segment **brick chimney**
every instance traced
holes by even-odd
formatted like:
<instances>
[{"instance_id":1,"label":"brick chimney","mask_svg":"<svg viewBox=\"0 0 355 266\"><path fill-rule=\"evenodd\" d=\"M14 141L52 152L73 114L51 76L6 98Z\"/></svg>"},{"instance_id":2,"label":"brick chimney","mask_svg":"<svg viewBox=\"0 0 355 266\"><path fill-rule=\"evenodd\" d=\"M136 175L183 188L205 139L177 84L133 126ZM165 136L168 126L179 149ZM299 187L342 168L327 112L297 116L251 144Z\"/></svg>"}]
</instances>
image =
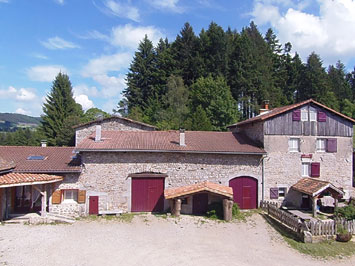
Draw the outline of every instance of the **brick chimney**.
<instances>
[{"instance_id":1,"label":"brick chimney","mask_svg":"<svg viewBox=\"0 0 355 266\"><path fill-rule=\"evenodd\" d=\"M41 147L47 147L47 141L45 140L41 140Z\"/></svg>"},{"instance_id":2,"label":"brick chimney","mask_svg":"<svg viewBox=\"0 0 355 266\"><path fill-rule=\"evenodd\" d=\"M263 108L260 109L259 113L260 115L268 112L269 110L269 100L264 100L263 103Z\"/></svg>"},{"instance_id":3,"label":"brick chimney","mask_svg":"<svg viewBox=\"0 0 355 266\"><path fill-rule=\"evenodd\" d=\"M180 129L179 134L180 132L179 136L180 135L179 145L182 146L186 146L185 141L185 131L184 129Z\"/></svg>"}]
</instances>

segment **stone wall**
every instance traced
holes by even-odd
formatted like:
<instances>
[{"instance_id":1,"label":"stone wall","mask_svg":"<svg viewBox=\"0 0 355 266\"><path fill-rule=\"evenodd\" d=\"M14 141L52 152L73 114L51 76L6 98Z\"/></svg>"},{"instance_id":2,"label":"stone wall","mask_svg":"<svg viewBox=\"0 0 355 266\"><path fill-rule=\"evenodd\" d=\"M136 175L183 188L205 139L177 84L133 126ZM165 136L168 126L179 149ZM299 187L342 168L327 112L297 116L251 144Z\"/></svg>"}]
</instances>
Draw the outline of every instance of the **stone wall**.
<instances>
[{"instance_id":1,"label":"stone wall","mask_svg":"<svg viewBox=\"0 0 355 266\"><path fill-rule=\"evenodd\" d=\"M231 179L240 176L250 176L258 179L259 189L259 195L261 195L261 170L260 156L252 155L232 155L210 154L156 153L125 152L123 153L96 152L84 152L82 156L83 167L83 171L79 178L77 186L83 188L90 194L99 196L99 202L104 201L105 204L99 206L100 210L114 210L131 211L131 179L127 176L132 173L148 172L165 173L169 176L165 180L165 188L176 187L198 183L206 180L228 186ZM169 203L165 201L165 209L169 208ZM190 207L186 206L186 211L189 211Z\"/></svg>"},{"instance_id":2,"label":"stone wall","mask_svg":"<svg viewBox=\"0 0 355 266\"><path fill-rule=\"evenodd\" d=\"M352 180L353 176L352 169L352 155L353 153L352 138L346 137L337 137L337 153L319 152L316 151L316 141L317 137L311 136L298 136L300 139L300 152L288 152L288 144L289 136L277 136L265 135L264 147L267 152L267 156L264 160L265 164L265 199L270 199L270 188L275 187L285 187L289 188L302 178L302 163L301 154L312 154L311 162L320 162L320 180L328 181L332 183L336 186L344 189L348 197L352 190Z\"/></svg>"},{"instance_id":3,"label":"stone wall","mask_svg":"<svg viewBox=\"0 0 355 266\"><path fill-rule=\"evenodd\" d=\"M102 131L144 131L142 130L148 131L152 131L155 129L154 128L146 126L136 123L128 121L125 120L118 117L115 117L101 121L94 122L88 125L86 125L76 128L75 139L76 146L77 145L84 139L92 134L96 131L96 125L101 125L102 129Z\"/></svg>"},{"instance_id":4,"label":"stone wall","mask_svg":"<svg viewBox=\"0 0 355 266\"><path fill-rule=\"evenodd\" d=\"M251 123L243 125L234 129L233 132L242 133L243 133L258 144L261 147L263 147L264 143L263 124L265 123L261 122L257 122L255 123Z\"/></svg>"}]
</instances>

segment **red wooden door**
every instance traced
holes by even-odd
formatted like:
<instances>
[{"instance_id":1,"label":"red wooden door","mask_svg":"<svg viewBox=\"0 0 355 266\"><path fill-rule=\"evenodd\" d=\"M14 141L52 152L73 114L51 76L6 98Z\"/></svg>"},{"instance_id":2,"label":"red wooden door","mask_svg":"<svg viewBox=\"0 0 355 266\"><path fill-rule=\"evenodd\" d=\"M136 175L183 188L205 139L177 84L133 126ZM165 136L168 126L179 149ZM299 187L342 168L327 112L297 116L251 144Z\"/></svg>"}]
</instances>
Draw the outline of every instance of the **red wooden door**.
<instances>
[{"instance_id":1,"label":"red wooden door","mask_svg":"<svg viewBox=\"0 0 355 266\"><path fill-rule=\"evenodd\" d=\"M162 212L164 208L164 195L163 197L164 189L164 178L132 178L131 211L134 212Z\"/></svg>"},{"instance_id":2,"label":"red wooden door","mask_svg":"<svg viewBox=\"0 0 355 266\"><path fill-rule=\"evenodd\" d=\"M98 210L99 212L98 203L99 197L97 196L90 196L89 199L89 214L97 215L99 214Z\"/></svg>"},{"instance_id":3,"label":"red wooden door","mask_svg":"<svg viewBox=\"0 0 355 266\"><path fill-rule=\"evenodd\" d=\"M238 204L241 209L252 209L257 208L257 192L258 184L257 180L251 177L238 177L229 181L229 186L232 187L233 191L233 196L234 202Z\"/></svg>"},{"instance_id":4,"label":"red wooden door","mask_svg":"<svg viewBox=\"0 0 355 266\"><path fill-rule=\"evenodd\" d=\"M208 207L208 194L206 193L202 193L198 194L195 194L193 197L193 214L197 215L201 215L206 214Z\"/></svg>"}]
</instances>

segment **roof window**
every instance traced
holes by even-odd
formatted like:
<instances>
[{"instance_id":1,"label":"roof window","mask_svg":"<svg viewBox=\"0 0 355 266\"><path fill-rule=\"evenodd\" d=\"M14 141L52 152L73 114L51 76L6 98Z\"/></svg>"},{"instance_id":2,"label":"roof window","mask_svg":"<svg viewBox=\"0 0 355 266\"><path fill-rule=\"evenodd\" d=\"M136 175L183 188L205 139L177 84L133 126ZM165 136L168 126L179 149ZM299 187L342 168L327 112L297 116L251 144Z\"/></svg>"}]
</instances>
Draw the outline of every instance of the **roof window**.
<instances>
[{"instance_id":1,"label":"roof window","mask_svg":"<svg viewBox=\"0 0 355 266\"><path fill-rule=\"evenodd\" d=\"M43 160L46 158L44 156L38 155L32 155L28 157L27 156L27 160Z\"/></svg>"}]
</instances>

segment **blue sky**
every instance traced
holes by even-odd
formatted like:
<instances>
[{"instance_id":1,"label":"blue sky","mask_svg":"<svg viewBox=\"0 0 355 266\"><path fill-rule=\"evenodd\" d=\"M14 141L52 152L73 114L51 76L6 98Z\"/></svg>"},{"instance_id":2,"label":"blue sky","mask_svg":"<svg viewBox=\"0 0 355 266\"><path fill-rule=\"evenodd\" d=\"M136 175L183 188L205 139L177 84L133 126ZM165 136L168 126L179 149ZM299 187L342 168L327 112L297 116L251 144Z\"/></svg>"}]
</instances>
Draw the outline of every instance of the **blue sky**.
<instances>
[{"instance_id":1,"label":"blue sky","mask_svg":"<svg viewBox=\"0 0 355 266\"><path fill-rule=\"evenodd\" d=\"M353 69L355 62L355 1L351 0L253 0L249 1L185 0L30 0L0 0L0 112L13 112L37 116L42 113L42 104L50 90L52 82L57 73L61 71L68 74L73 85L75 98L84 108L97 107L109 112L116 106L125 87L125 75L139 42L146 34L155 43L162 37L173 41L186 21L190 23L197 34L213 21L225 28L230 27L239 31L254 20L263 34L271 26L282 43L290 41L293 46L293 51L297 51L304 61L313 50L320 55L326 67L340 59L346 64L348 69Z\"/></svg>"}]
</instances>

